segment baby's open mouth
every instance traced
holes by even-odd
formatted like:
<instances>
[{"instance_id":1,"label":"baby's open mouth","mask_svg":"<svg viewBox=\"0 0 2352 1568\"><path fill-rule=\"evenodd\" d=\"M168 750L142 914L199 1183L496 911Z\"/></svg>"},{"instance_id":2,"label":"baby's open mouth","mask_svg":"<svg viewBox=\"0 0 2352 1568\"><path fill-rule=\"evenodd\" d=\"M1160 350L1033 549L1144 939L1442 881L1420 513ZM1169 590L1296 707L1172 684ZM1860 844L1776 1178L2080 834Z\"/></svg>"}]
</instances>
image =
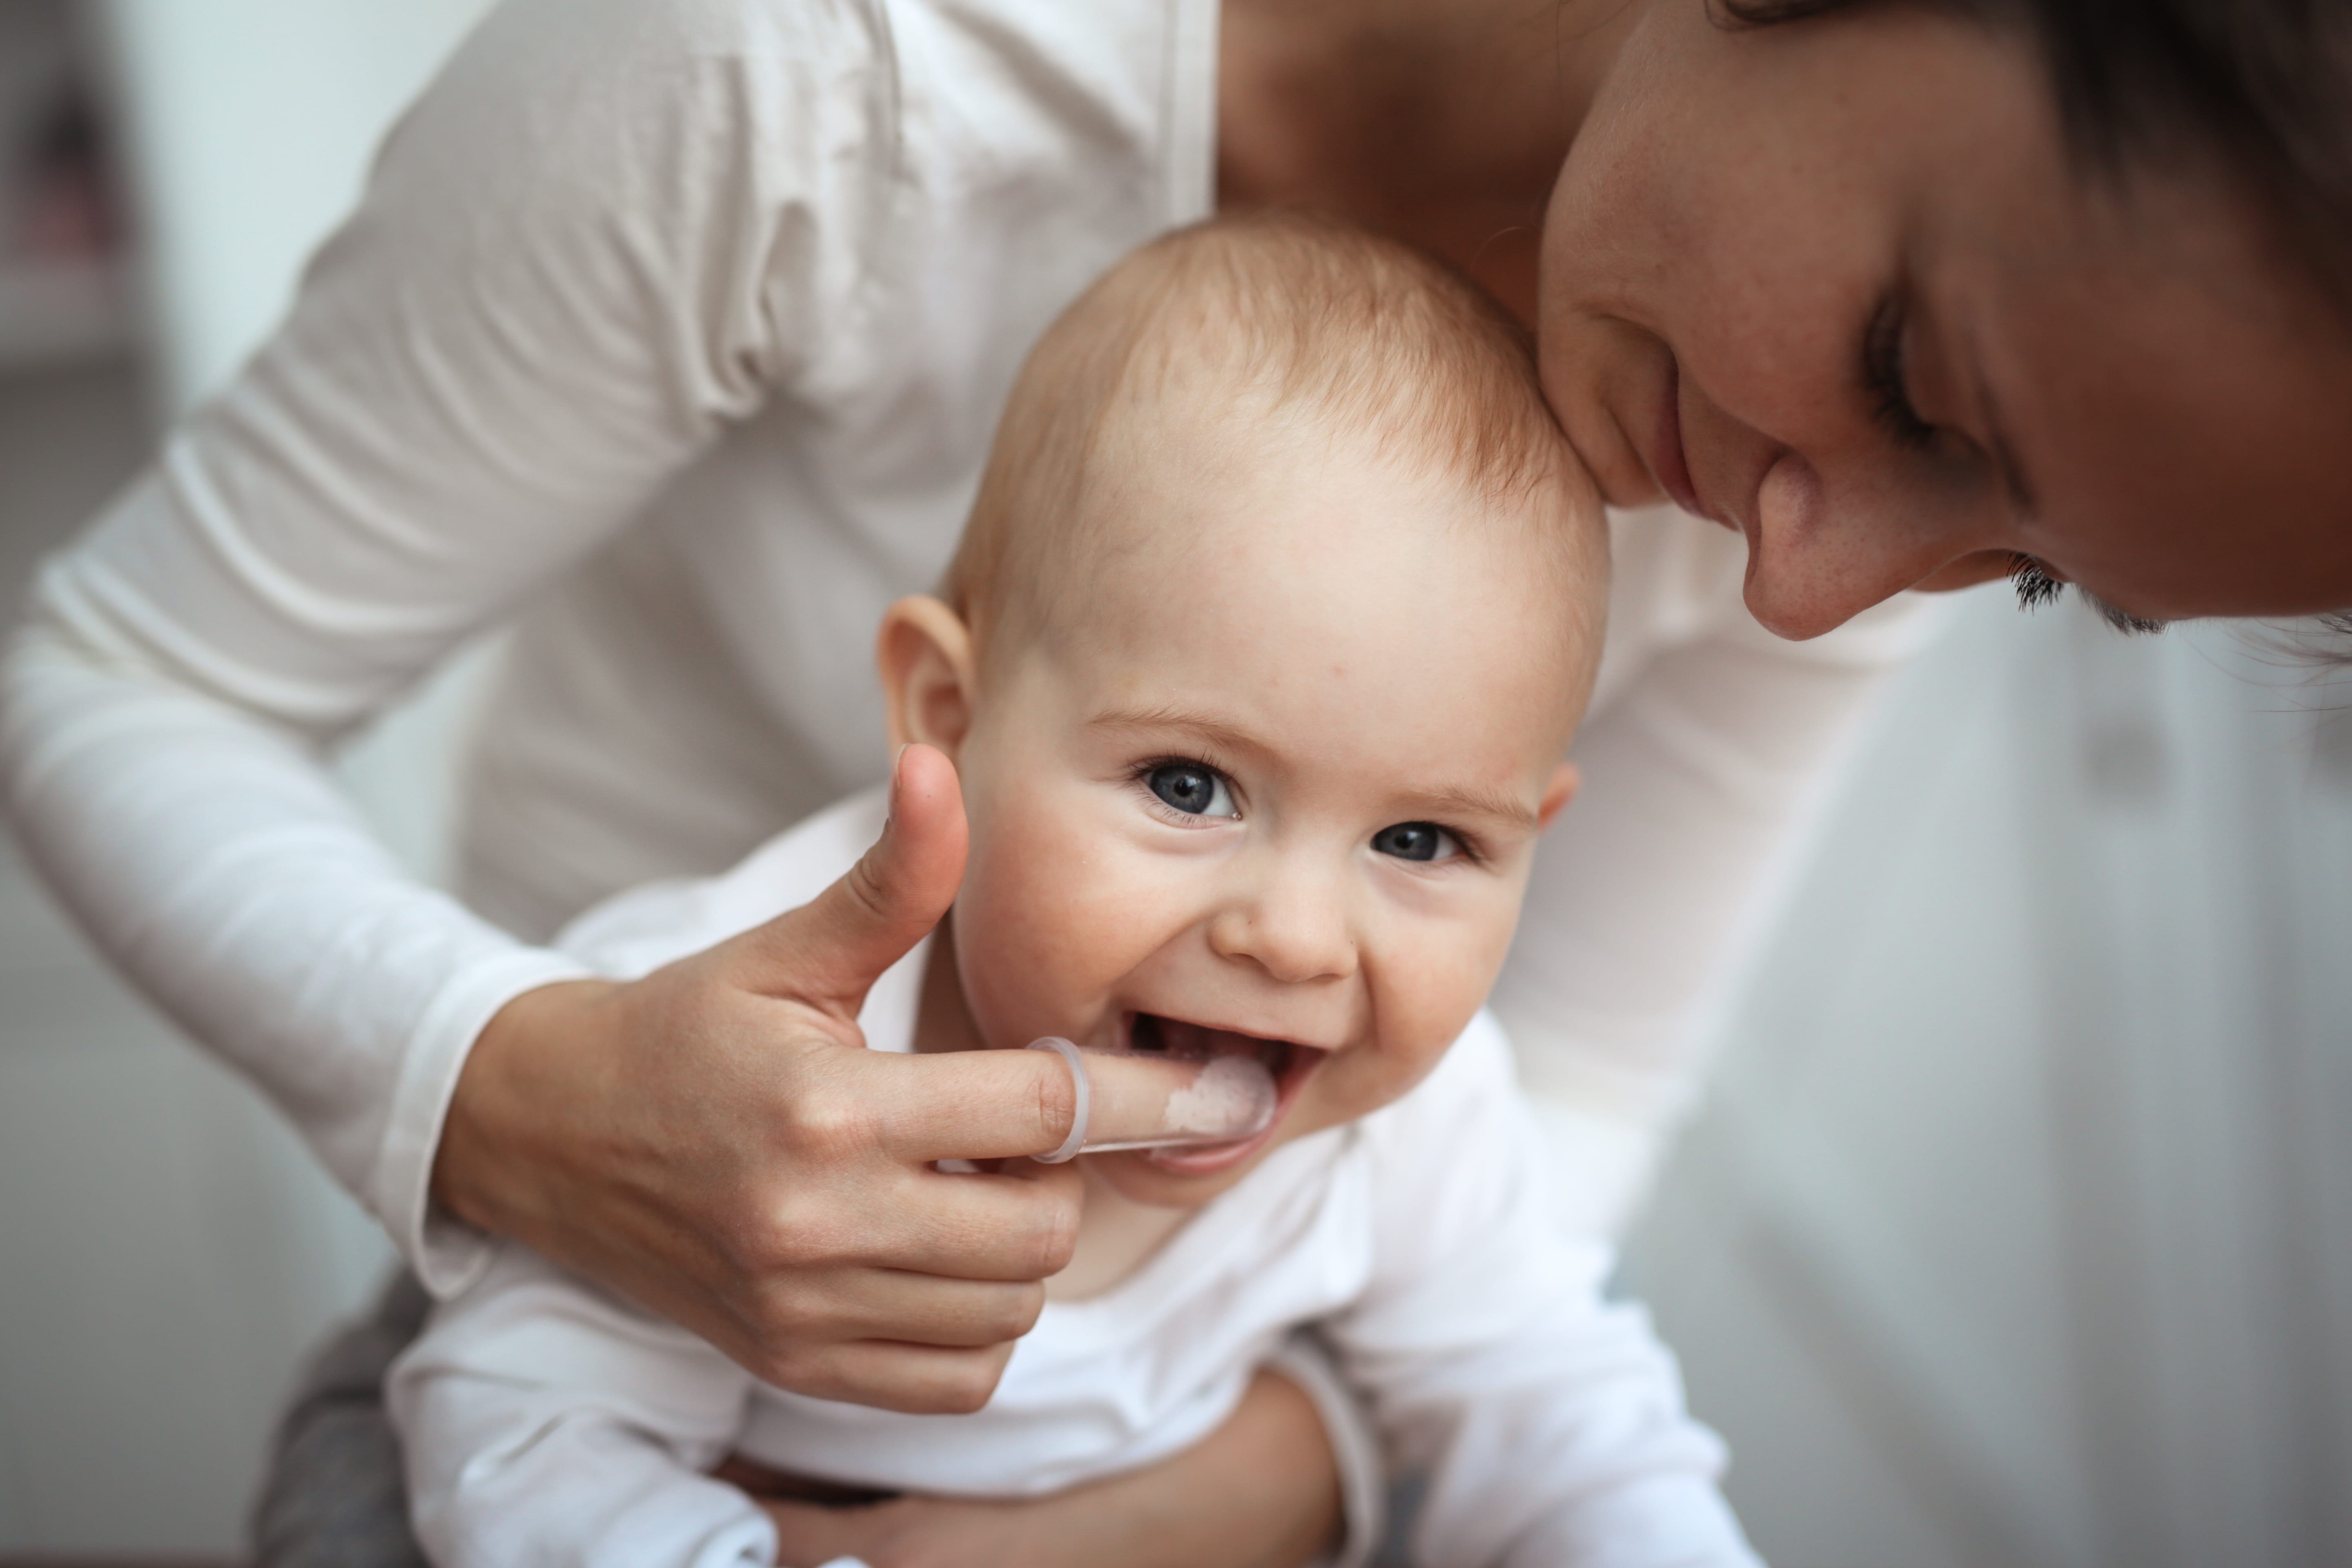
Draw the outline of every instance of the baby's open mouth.
<instances>
[{"instance_id":1,"label":"baby's open mouth","mask_svg":"<svg viewBox=\"0 0 2352 1568\"><path fill-rule=\"evenodd\" d=\"M1140 1052L1164 1053L1179 1060L1206 1060L1227 1056L1255 1056L1279 1081L1297 1049L1289 1041L1268 1039L1139 1012L1128 1017L1128 1048Z\"/></svg>"},{"instance_id":2,"label":"baby's open mouth","mask_svg":"<svg viewBox=\"0 0 2352 1568\"><path fill-rule=\"evenodd\" d=\"M1140 1053L1163 1054L1181 1060L1207 1060L1223 1057L1253 1057L1274 1077L1277 1091L1276 1111L1269 1125L1251 1137L1235 1142L1157 1150L1149 1154L1153 1163L1180 1173L1204 1173L1230 1167L1253 1154L1275 1135L1303 1084L1329 1054L1326 1049L1281 1039L1273 1039L1146 1013L1135 1013L1123 1019L1126 1048Z\"/></svg>"}]
</instances>

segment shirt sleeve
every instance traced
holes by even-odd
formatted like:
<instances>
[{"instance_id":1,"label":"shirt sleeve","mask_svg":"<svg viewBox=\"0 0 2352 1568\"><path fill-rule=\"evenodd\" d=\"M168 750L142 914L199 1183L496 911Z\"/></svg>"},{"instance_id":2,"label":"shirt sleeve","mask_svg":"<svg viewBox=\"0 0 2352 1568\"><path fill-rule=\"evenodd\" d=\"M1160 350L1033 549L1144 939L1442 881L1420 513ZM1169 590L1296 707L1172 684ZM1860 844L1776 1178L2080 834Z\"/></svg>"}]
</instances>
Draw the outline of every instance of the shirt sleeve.
<instances>
[{"instance_id":1,"label":"shirt sleeve","mask_svg":"<svg viewBox=\"0 0 2352 1568\"><path fill-rule=\"evenodd\" d=\"M1621 1226L1651 1175L1666 1126L1689 1100L1701 1068L1699 1016L1801 851L1808 827L1878 693L1944 622L1937 600L1906 595L1811 643L1787 643L1757 626L1740 602L1745 548L1738 539L1678 515L1641 524L1676 530L1694 625L1650 656L1622 691L1586 725L1570 753L1583 776L1580 794L1541 845L1512 952L1492 998L1560 1170L1561 1220L1576 1232L1610 1236Z\"/></svg>"},{"instance_id":2,"label":"shirt sleeve","mask_svg":"<svg viewBox=\"0 0 2352 1568\"><path fill-rule=\"evenodd\" d=\"M519 943L400 873L324 778L320 756L466 638L611 535L736 420L832 374L866 304L858 283L891 205L894 93L879 21L856 0L765 5L700 0L516 0L497 11L387 140L359 211L312 262L289 320L225 394L171 435L155 464L80 542L47 565L0 676L0 783L32 858L103 950L180 1024L263 1088L442 1294L480 1264L482 1241L428 1215L427 1184L443 1114L467 1047L507 999L579 967Z\"/></svg>"},{"instance_id":3,"label":"shirt sleeve","mask_svg":"<svg viewBox=\"0 0 2352 1568\"><path fill-rule=\"evenodd\" d=\"M1428 1487L1413 1530L1412 1560L1449 1568L1759 1568L1715 1482L1725 1460L1719 1440L1686 1415L1675 1365L1638 1310L1604 1301L1601 1289L1612 1259L1605 1243L1566 1236L1554 1217L1540 1138L1511 1081L1507 1049L1492 1020L1482 1016L1432 1079L1399 1107L1365 1125L1377 1169L1375 1276L1360 1300L1325 1327L1352 1384L1362 1391L1388 1442L1392 1468L1425 1475Z\"/></svg>"},{"instance_id":4,"label":"shirt sleeve","mask_svg":"<svg viewBox=\"0 0 2352 1568\"><path fill-rule=\"evenodd\" d=\"M634 1310L516 1247L503 1247L481 1280L443 1308L387 1376L387 1404L401 1438L411 1513L420 1543L439 1568L765 1568L775 1557L774 1526L745 1493L702 1473L726 1456L740 1428L752 1380L720 1353L687 1332Z\"/></svg>"}]
</instances>

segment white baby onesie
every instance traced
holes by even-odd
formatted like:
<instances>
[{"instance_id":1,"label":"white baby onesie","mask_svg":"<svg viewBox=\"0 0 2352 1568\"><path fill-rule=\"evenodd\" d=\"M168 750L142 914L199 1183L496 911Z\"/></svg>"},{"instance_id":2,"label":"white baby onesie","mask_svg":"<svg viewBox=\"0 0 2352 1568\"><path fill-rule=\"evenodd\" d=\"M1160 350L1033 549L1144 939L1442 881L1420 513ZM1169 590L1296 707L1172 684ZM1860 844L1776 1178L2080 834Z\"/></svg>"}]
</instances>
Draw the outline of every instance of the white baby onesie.
<instances>
[{"instance_id":1,"label":"white baby onesie","mask_svg":"<svg viewBox=\"0 0 2352 1568\"><path fill-rule=\"evenodd\" d=\"M1378 1428L1390 1463L1430 1477L1413 1544L1428 1568L1754 1564L1716 1485L1721 1446L1685 1414L1675 1367L1636 1310L1603 1303L1606 1248L1565 1238L1552 1218L1539 1141L1517 1091L1502 1032L1482 1013L1422 1087L1373 1116L1287 1143L1198 1214L1123 1282L1092 1300L1047 1304L984 1411L966 1416L917 1416L808 1398L763 1384L702 1342L509 1245L476 1285L444 1306L390 1377L420 1538L440 1568L547 1563L741 1568L772 1562L773 1528L747 1497L701 1473L732 1452L785 1472L864 1487L966 1496L1031 1497L1155 1463L1202 1439L1232 1413L1252 1377L1297 1330L1314 1328ZM634 976L807 901L849 867L882 826L879 793L856 796L779 837L725 877L624 894L577 922L562 944L604 973ZM878 983L859 1021L874 1048L909 1048L924 948Z\"/></svg>"}]
</instances>

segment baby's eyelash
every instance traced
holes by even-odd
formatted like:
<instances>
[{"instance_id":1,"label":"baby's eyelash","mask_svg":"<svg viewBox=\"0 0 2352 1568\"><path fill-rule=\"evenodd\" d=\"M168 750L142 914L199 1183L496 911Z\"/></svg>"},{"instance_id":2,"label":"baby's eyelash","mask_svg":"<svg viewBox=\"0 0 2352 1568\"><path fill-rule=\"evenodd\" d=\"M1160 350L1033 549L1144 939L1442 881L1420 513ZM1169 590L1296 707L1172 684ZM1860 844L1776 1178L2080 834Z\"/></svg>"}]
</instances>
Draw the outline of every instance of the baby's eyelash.
<instances>
[{"instance_id":1,"label":"baby's eyelash","mask_svg":"<svg viewBox=\"0 0 2352 1568\"><path fill-rule=\"evenodd\" d=\"M1160 769L1171 767L1196 767L1214 773L1231 784L1233 776L1230 771L1208 755L1171 753L1152 756L1128 765L1126 775L1131 783L1149 791L1149 782L1152 774Z\"/></svg>"}]
</instances>

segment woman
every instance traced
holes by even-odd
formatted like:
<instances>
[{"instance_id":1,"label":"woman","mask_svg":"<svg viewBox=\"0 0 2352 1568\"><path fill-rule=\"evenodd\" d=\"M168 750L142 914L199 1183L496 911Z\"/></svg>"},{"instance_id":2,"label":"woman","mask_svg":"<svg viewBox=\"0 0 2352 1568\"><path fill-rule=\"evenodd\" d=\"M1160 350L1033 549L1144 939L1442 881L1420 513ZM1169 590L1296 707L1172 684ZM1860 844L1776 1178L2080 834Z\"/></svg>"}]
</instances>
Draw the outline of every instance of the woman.
<instances>
[{"instance_id":1,"label":"woman","mask_svg":"<svg viewBox=\"0 0 2352 1568\"><path fill-rule=\"evenodd\" d=\"M875 775L864 642L883 604L937 574L1013 365L1042 322L1118 253L1219 203L1333 207L1454 258L1536 325L1559 417L1619 506L1681 505L1620 518L1611 661L1580 756L1589 789L1543 869L1499 1004L1570 1164L1580 1224L1611 1222L1685 1078L1679 1027L1767 859L1877 676L1913 639L1901 609L1834 629L1899 590L2015 574L2029 601L2075 579L2124 625L2195 614L2290 614L2352 605L2347 342L2335 303L2351 142L2336 100L2342 17L2272 0L1806 6L1821 16L1730 16L1696 0L1147 0L1050 8L984 0L512 0L394 135L360 214L321 258L289 324L225 398L175 435L153 474L46 578L8 671L6 769L24 836L62 893L135 979L278 1100L437 1289L462 1279L485 1230L510 1235L676 1317L786 1387L902 1408L957 1410L983 1400L1067 1244L1074 1198L1066 1178L939 1179L929 1157L1020 1152L1059 1141L1048 1078L1013 1055L911 1061L852 1051L855 996L908 942L940 878L934 816L908 808L851 884L774 927L755 966L703 963L610 994L527 940L614 886L717 866L801 813ZM1332 1475L1305 1399L1268 1379L1216 1438L1160 1473L1024 1510L911 1502L843 1519L800 1510L801 1552L912 1561L1296 1562L1328 1535ZM522 628L471 780L467 910L402 880L308 761L474 630L518 616Z\"/></svg>"}]
</instances>

